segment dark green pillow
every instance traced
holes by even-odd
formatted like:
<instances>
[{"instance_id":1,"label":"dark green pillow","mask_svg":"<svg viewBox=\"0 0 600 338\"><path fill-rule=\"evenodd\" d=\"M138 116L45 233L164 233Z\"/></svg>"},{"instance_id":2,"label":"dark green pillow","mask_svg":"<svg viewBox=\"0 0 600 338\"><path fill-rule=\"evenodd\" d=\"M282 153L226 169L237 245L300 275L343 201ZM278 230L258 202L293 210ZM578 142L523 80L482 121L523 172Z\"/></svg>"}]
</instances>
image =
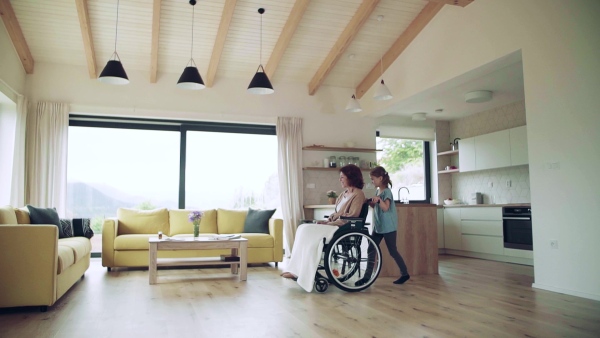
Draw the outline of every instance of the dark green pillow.
<instances>
[{"instance_id":1,"label":"dark green pillow","mask_svg":"<svg viewBox=\"0 0 600 338\"><path fill-rule=\"evenodd\" d=\"M58 228L59 234L59 238L66 238L62 228L58 214L55 208L40 208L34 207L30 205L27 205L29 212L31 224L55 224Z\"/></svg>"},{"instance_id":2,"label":"dark green pillow","mask_svg":"<svg viewBox=\"0 0 600 338\"><path fill-rule=\"evenodd\" d=\"M274 213L275 213L276 209L270 210L257 210L250 208L249 209L244 225L244 233L264 233L269 234L269 220Z\"/></svg>"}]
</instances>

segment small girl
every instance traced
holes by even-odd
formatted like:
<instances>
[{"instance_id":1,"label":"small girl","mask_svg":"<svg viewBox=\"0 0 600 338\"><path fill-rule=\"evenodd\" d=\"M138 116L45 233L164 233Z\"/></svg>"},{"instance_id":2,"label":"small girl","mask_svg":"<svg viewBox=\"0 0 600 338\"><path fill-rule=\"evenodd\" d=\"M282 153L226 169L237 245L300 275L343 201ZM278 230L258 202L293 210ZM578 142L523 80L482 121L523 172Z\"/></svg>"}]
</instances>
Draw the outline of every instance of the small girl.
<instances>
[{"instance_id":1,"label":"small girl","mask_svg":"<svg viewBox=\"0 0 600 338\"><path fill-rule=\"evenodd\" d=\"M369 204L374 210L374 225L372 238L377 245L384 239L390 255L394 259L400 270L401 277L392 283L396 284L402 284L410 279L405 262L397 250L396 242L397 232L397 215L396 208L394 204L392 191L388 187L392 187L392 183L386 170L380 166L376 166L370 173L370 177L372 182L377 188L376 196L371 199ZM369 280L373 269L373 264L368 264L363 278L355 283L358 286L362 285ZM375 250L369 249L369 262L374 262L375 256Z\"/></svg>"}]
</instances>

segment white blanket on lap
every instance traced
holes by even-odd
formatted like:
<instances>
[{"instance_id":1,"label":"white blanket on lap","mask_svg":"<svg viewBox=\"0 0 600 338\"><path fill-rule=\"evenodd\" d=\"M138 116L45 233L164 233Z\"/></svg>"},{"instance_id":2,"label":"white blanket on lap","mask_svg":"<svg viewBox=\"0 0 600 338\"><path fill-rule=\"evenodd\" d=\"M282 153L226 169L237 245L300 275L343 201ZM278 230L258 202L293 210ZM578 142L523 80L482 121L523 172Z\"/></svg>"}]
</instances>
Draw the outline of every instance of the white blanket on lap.
<instances>
[{"instance_id":1,"label":"white blanket on lap","mask_svg":"<svg viewBox=\"0 0 600 338\"><path fill-rule=\"evenodd\" d=\"M299 277L297 281L300 286L308 292L312 292L314 280L318 265L321 259L323 248L323 237L328 243L339 228L336 226L321 224L309 224L300 225L297 232L291 257L286 270Z\"/></svg>"}]
</instances>

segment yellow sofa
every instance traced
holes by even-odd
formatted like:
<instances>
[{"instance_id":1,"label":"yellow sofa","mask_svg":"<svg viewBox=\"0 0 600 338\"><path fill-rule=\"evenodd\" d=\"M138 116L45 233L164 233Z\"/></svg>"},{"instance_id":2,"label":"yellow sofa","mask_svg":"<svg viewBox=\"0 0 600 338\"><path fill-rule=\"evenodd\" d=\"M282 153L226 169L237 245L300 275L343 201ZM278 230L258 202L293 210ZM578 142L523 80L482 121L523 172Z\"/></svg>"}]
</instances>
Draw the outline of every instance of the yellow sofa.
<instances>
[{"instance_id":1,"label":"yellow sofa","mask_svg":"<svg viewBox=\"0 0 600 338\"><path fill-rule=\"evenodd\" d=\"M187 219L191 210L175 209L158 209L146 211L121 208L117 212L117 217L105 219L102 229L102 265L110 271L113 267L147 267L149 263L149 237L154 236L160 231L167 236L179 237L184 236L192 236L193 230L193 224ZM244 225L248 211L242 210L210 209L205 211L200 224L200 236L208 236L219 234L239 234L243 237L248 239L248 263L266 263L273 262L277 265L283 258L283 220L271 218L268 225L269 233L243 233ZM194 250L158 251L158 257L167 258L194 257L212 257L230 253L228 249L223 250Z\"/></svg>"},{"instance_id":2,"label":"yellow sofa","mask_svg":"<svg viewBox=\"0 0 600 338\"><path fill-rule=\"evenodd\" d=\"M54 225L32 225L27 212L22 209L16 209L10 206L0 207L0 307L40 306L42 311L46 311L48 306L51 306L75 284L79 279L83 277L90 264L91 243L88 238L82 237L58 238L58 227Z\"/></svg>"}]
</instances>

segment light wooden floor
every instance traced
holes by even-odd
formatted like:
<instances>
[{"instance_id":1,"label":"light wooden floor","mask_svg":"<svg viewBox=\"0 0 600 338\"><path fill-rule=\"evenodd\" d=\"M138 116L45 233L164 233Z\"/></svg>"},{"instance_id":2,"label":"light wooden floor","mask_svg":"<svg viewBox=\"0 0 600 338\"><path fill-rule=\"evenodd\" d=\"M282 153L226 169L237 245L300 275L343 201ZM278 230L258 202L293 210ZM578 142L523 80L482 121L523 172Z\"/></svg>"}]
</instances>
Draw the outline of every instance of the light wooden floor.
<instances>
[{"instance_id":1,"label":"light wooden floor","mask_svg":"<svg viewBox=\"0 0 600 338\"><path fill-rule=\"evenodd\" d=\"M440 256L440 275L416 276L404 285L393 285L391 277L378 279L374 286L360 293L346 293L332 286L325 294L307 293L294 282L279 277L284 265L277 267L265 265L249 267L248 282L240 282L225 269L175 269L159 270L159 285L148 285L148 270L121 270L108 273L101 265L99 259L94 259L83 280L79 282L56 304L45 313L40 313L37 308L0 309L0 337L456 337L600 337L600 302L530 288L534 278L532 267L451 256Z\"/></svg>"}]
</instances>

